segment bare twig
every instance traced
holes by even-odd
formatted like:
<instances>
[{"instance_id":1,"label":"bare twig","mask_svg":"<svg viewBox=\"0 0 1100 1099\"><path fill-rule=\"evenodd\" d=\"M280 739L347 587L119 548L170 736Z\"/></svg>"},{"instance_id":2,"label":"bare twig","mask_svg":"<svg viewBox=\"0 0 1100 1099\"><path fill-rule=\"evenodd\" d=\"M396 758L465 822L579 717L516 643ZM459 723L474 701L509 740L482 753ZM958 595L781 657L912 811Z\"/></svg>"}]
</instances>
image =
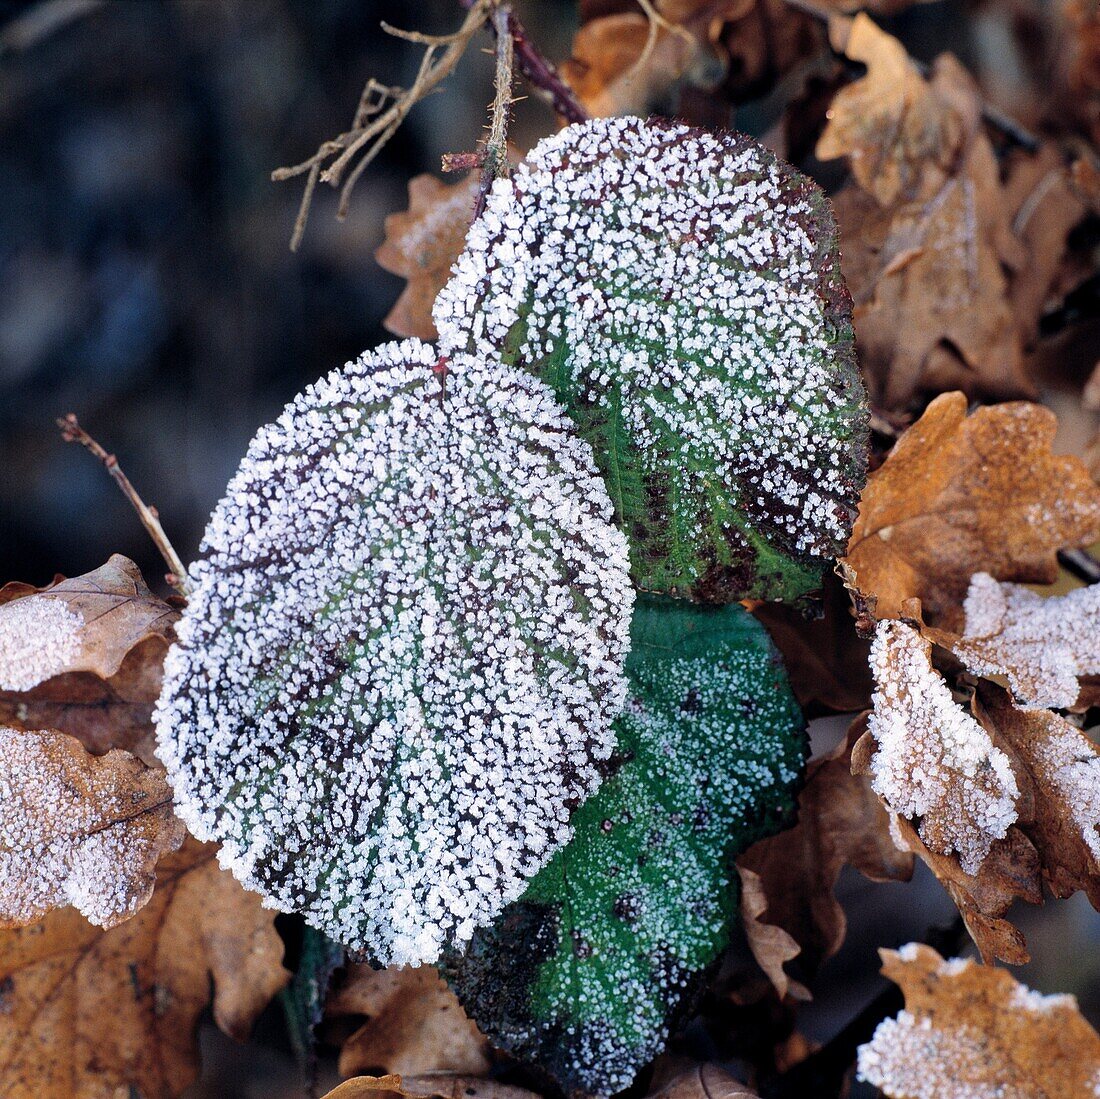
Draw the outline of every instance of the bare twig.
<instances>
[{"instance_id":1,"label":"bare twig","mask_svg":"<svg viewBox=\"0 0 1100 1099\"><path fill-rule=\"evenodd\" d=\"M1088 584L1100 583L1100 561L1086 550L1078 549L1071 549L1058 551L1058 559L1062 566L1072 575Z\"/></svg>"},{"instance_id":2,"label":"bare twig","mask_svg":"<svg viewBox=\"0 0 1100 1099\"><path fill-rule=\"evenodd\" d=\"M982 100L981 105L982 117L987 124L1001 132L1008 139L1029 152L1036 152L1040 146L1039 138L994 105ZM839 15L828 7L813 0L785 0L788 6L822 23L830 29L830 37L837 20L848 20L840 26L851 25L850 17ZM931 70L926 64L910 56L909 61L921 76L927 78ZM837 53L841 52L834 41L832 46Z\"/></svg>"},{"instance_id":3,"label":"bare twig","mask_svg":"<svg viewBox=\"0 0 1100 1099\"><path fill-rule=\"evenodd\" d=\"M625 75L627 81L633 80L637 74L643 72L652 55L661 30L679 36L690 44L694 41L693 36L682 26L672 23L657 11L650 0L636 0L647 20L648 27L647 38L641 53Z\"/></svg>"},{"instance_id":4,"label":"bare twig","mask_svg":"<svg viewBox=\"0 0 1100 1099\"><path fill-rule=\"evenodd\" d=\"M115 455L109 453L82 428L74 414L70 413L56 421L65 441L79 443L104 464L107 470L135 510L168 567L167 582L182 595L188 596L191 590L187 577L186 569L163 529L156 509L144 503L121 468Z\"/></svg>"},{"instance_id":5,"label":"bare twig","mask_svg":"<svg viewBox=\"0 0 1100 1099\"><path fill-rule=\"evenodd\" d=\"M555 67L532 43L524 27L511 9L511 4L497 0L495 7L507 12L507 23L513 42L518 70L538 94L568 123L587 121L589 115ZM474 0L458 0L464 7L470 8Z\"/></svg>"},{"instance_id":6,"label":"bare twig","mask_svg":"<svg viewBox=\"0 0 1100 1099\"><path fill-rule=\"evenodd\" d=\"M473 217L478 218L482 212L489 192L495 180L508 174L507 131L512 100L512 89L514 78L514 56L513 39L508 27L509 12L504 8L498 7L492 11L492 24L496 34L496 62L494 83L495 93L491 109L489 130L484 147L484 157L478 194Z\"/></svg>"},{"instance_id":7,"label":"bare twig","mask_svg":"<svg viewBox=\"0 0 1100 1099\"><path fill-rule=\"evenodd\" d=\"M386 32L426 46L416 79L408 89L388 87L372 79L364 87L351 129L321 144L316 153L299 164L274 170L271 177L276 183L307 173L307 179L291 242L291 250L297 250L304 232L317 181L342 189L337 215L341 220L347 215L351 194L360 176L402 124L411 109L435 90L454 69L474 35L483 27L490 13L490 0L474 0L462 25L452 36L429 36L385 26ZM357 162L345 179L345 174L358 156Z\"/></svg>"}]
</instances>

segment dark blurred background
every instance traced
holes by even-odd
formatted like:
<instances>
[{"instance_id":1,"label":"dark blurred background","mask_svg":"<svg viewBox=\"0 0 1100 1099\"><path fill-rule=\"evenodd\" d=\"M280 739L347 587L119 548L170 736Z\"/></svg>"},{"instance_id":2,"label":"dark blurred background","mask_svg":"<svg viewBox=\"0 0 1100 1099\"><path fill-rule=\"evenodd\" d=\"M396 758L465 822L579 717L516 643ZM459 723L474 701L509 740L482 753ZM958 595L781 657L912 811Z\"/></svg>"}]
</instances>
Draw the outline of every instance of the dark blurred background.
<instances>
[{"instance_id":1,"label":"dark blurred background","mask_svg":"<svg viewBox=\"0 0 1100 1099\"><path fill-rule=\"evenodd\" d=\"M439 34L455 29L462 16L455 0L56 0L44 21L41 5L0 1L0 578L46 583L56 572L79 575L120 551L136 560L153 583L165 568L124 499L101 467L79 448L62 444L53 419L70 410L118 457L139 491L154 505L185 561L194 555L207 517L255 432L308 382L387 337L381 323L402 285L373 261L386 214L404 209L409 177L438 169L442 153L475 148L491 96L491 60L473 49L441 92L419 106L358 185L346 223L335 221L335 193L320 187L301 251L287 250L301 184L269 182L271 169L306 158L322 139L347 128L366 78L410 84L421 49L381 33L379 21ZM899 945L953 916L948 898L922 869L911 885L871 886L853 873L840 883L852 924L846 947L828 966L801 1023L814 1040L827 1039L881 988L875 947ZM1018 916L1037 960L1018 975L1042 991L1075 991L1093 1021L1100 1017L1100 920L1081 898ZM940 3L913 9L888 22L920 57L950 47L983 76L989 95L1009 94L1024 75L994 4L961 19L962 4ZM258 1044L244 1055L212 1027L204 1028L205 1078L190 1094L207 1099L300 1094L275 1009L262 1021ZM567 57L577 15L572 0L531 0L516 5L534 38L549 57ZM521 105L512 137L523 148L555 126L549 110L532 99ZM737 110L737 125L760 134L774 121L766 102ZM815 747L831 747L843 724L816 729Z\"/></svg>"}]
</instances>

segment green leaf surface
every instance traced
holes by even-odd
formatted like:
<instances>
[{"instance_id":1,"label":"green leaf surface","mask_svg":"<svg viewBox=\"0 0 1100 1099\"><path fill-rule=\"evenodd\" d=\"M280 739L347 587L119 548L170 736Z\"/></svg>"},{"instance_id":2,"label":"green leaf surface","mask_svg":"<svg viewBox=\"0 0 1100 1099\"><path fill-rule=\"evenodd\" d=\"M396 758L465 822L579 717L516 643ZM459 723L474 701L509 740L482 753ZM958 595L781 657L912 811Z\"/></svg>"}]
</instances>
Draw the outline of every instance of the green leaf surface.
<instances>
[{"instance_id":1,"label":"green leaf surface","mask_svg":"<svg viewBox=\"0 0 1100 1099\"><path fill-rule=\"evenodd\" d=\"M569 810L596 788L614 744L612 723L627 693L623 674L632 602L625 540L610 522L611 507L591 456L545 385L520 370L453 357L454 376L433 347L412 341L378 348L313 385L258 434L207 527L188 606L168 658L157 714L158 750L175 793L178 814L196 836L222 844L221 857L247 887L384 965L426 963L494 918L568 838Z\"/></svg>"},{"instance_id":2,"label":"green leaf surface","mask_svg":"<svg viewBox=\"0 0 1100 1099\"><path fill-rule=\"evenodd\" d=\"M764 628L741 607L704 607L645 597L635 607L627 671L632 697L616 725L620 768L573 816L574 836L491 928L479 931L464 955L447 959L444 970L471 1017L494 1043L550 1072L566 1090L608 1095L628 1086L637 1070L660 1050L679 1013L690 1003L693 981L725 948L738 899L732 860L754 841L777 830L792 815L806 751L805 725L777 653Z\"/></svg>"},{"instance_id":3,"label":"green leaf surface","mask_svg":"<svg viewBox=\"0 0 1100 1099\"><path fill-rule=\"evenodd\" d=\"M289 1041L307 1086L312 1087L315 1078L317 1061L316 1052L315 1029L322 1019L325 1001L333 974L345 961L344 947L313 927L303 924L298 962L293 978L280 992L280 1001L283 1009Z\"/></svg>"},{"instance_id":4,"label":"green leaf surface","mask_svg":"<svg viewBox=\"0 0 1100 1099\"><path fill-rule=\"evenodd\" d=\"M576 124L540 142L510 180L498 181L434 310L442 351L472 348L528 370L549 383L596 454L621 528L631 540L632 577L640 588L718 603L750 598L796 601L817 587L830 559L843 554L866 471L867 407L854 356L850 298L841 278L836 228L828 202L818 187L749 137L618 117Z\"/></svg>"}]
</instances>

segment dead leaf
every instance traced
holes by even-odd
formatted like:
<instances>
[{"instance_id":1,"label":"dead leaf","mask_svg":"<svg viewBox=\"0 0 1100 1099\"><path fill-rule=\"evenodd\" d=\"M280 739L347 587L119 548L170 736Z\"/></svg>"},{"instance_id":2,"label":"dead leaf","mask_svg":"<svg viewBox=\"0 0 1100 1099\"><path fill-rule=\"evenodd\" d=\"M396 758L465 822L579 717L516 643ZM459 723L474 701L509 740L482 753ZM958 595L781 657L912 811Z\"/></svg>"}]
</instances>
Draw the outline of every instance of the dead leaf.
<instances>
[{"instance_id":1,"label":"dead leaf","mask_svg":"<svg viewBox=\"0 0 1100 1099\"><path fill-rule=\"evenodd\" d=\"M1005 675L1018 704L1025 708L1072 708L1080 695L1079 678L1100 674L1100 586L1080 587L1061 595L1045 597L1021 585L1000 583L986 573L977 573L972 579L964 606L965 616L964 634L949 646L974 676Z\"/></svg>"},{"instance_id":2,"label":"dead leaf","mask_svg":"<svg viewBox=\"0 0 1100 1099\"><path fill-rule=\"evenodd\" d=\"M432 319L432 306L464 244L466 233L472 220L479 179L477 172L449 186L428 173L413 177L408 184L409 206L406 211L389 215L385 221L385 239L375 253L375 259L383 269L405 278L407 283L396 303L383 322L387 329L399 336L435 340L438 334Z\"/></svg>"},{"instance_id":3,"label":"dead leaf","mask_svg":"<svg viewBox=\"0 0 1100 1099\"><path fill-rule=\"evenodd\" d=\"M273 926L273 914L216 864L214 847L188 840L178 852L168 854L159 862L157 886L149 903L128 921L105 932L90 925L73 908L52 912L38 925L0 933L0 988L4 989L5 1026L0 1031L0 1093L7 1099L70 1099L74 1096L111 1096L138 1091L147 1099L179 1096L197 1074L196 1022L213 995L213 1017L224 1032L243 1041L258 1014L291 976L281 966L283 945Z\"/></svg>"},{"instance_id":4,"label":"dead leaf","mask_svg":"<svg viewBox=\"0 0 1100 1099\"><path fill-rule=\"evenodd\" d=\"M782 655L793 692L804 710L815 704L839 712L852 712L866 709L870 704L872 685L868 661L869 643L856 632L848 593L834 575L825 576L822 617L808 620L799 610L776 603L761 603L751 608L753 615L763 623Z\"/></svg>"},{"instance_id":5,"label":"dead leaf","mask_svg":"<svg viewBox=\"0 0 1100 1099\"><path fill-rule=\"evenodd\" d=\"M156 862L164 852L178 849L186 833L172 813L172 795L161 770L151 769L126 752L112 751L101 757L91 756L77 740L57 732L25 732L0 727L0 927L17 927L36 922L52 910L71 904L93 923L109 928L130 918L153 894Z\"/></svg>"},{"instance_id":6,"label":"dead leaf","mask_svg":"<svg viewBox=\"0 0 1100 1099\"><path fill-rule=\"evenodd\" d=\"M798 821L795 827L757 843L737 860L738 869L754 871L762 880L769 922L785 930L802 949L802 963L810 974L839 950L846 932L846 918L833 893L843 865L852 865L873 881L909 880L913 866L912 855L898 850L889 831L889 816L864 776L851 774L850 749L866 727L862 720L854 723L845 740L829 755L810 762L805 785L799 797Z\"/></svg>"},{"instance_id":7,"label":"dead leaf","mask_svg":"<svg viewBox=\"0 0 1100 1099\"><path fill-rule=\"evenodd\" d=\"M823 160L846 156L856 181L885 208L897 200L928 199L941 190L961 149L971 136L977 121L972 104L964 114L919 72L904 46L861 12L848 25L842 42L833 41L849 59L867 65L867 74L836 94L828 115L829 121L817 144L816 155Z\"/></svg>"},{"instance_id":8,"label":"dead leaf","mask_svg":"<svg viewBox=\"0 0 1100 1099\"><path fill-rule=\"evenodd\" d=\"M855 590L868 618L899 618L905 600L919 597L925 617L934 625L958 631L962 624L962 603L974 573L984 571L1004 581L1051 583L1057 575L1057 549L1086 546L1100 538L1100 492L1079 459L1050 453L1057 422L1051 412L1034 404L1016 403L980 408L967 417L965 396L953 392L934 399L920 420L904 433L883 465L869 477L842 569L849 587Z\"/></svg>"},{"instance_id":9,"label":"dead leaf","mask_svg":"<svg viewBox=\"0 0 1100 1099\"><path fill-rule=\"evenodd\" d=\"M365 1015L371 1017L342 1044L338 1068L343 1076L372 1071L416 1076L442 1072L479 1075L488 1070L487 1042L464 1012L458 1000L433 966L402 967L374 970L365 965L350 966L346 976L330 995L326 1005L326 1016Z\"/></svg>"},{"instance_id":10,"label":"dead leaf","mask_svg":"<svg viewBox=\"0 0 1100 1099\"><path fill-rule=\"evenodd\" d=\"M1042 996L1015 981L1007 971L962 959L943 960L931 947L911 943L899 951L881 950L884 974L900 986L905 996L905 1012L880 1024L870 1042L859 1049L858 1077L882 1089L890 1099L921 1099L928 1096L989 1095L1035 1099L1066 1099L1093 1094L1100 1074L1100 1037L1081 1016L1075 998L1067 995Z\"/></svg>"},{"instance_id":11,"label":"dead leaf","mask_svg":"<svg viewBox=\"0 0 1100 1099\"><path fill-rule=\"evenodd\" d=\"M345 1081L326 1095L322 1099L436 1099L538 1099L535 1093L491 1080L468 1076L440 1073L415 1076L386 1075L381 1077L360 1076Z\"/></svg>"},{"instance_id":12,"label":"dead leaf","mask_svg":"<svg viewBox=\"0 0 1100 1099\"><path fill-rule=\"evenodd\" d=\"M1033 811L1021 826L1039 853L1045 879L1055 895L1063 898L1083 889L1095 909L1100 909L1100 749L1088 736L1062 716L1044 710L1022 711L1011 703L1006 691L984 683L979 691L979 715L994 727L1013 752L1024 777L1033 785Z\"/></svg>"},{"instance_id":13,"label":"dead leaf","mask_svg":"<svg viewBox=\"0 0 1100 1099\"><path fill-rule=\"evenodd\" d=\"M975 875L996 840L1002 840L1019 817L1020 788L1011 758L978 720L955 701L948 686L931 663L931 644L915 627L899 621L884 620L878 624L871 650L871 664L876 686L867 727L876 747L866 759L872 787L891 811L915 823L922 842L940 855L956 855L967 874Z\"/></svg>"},{"instance_id":14,"label":"dead leaf","mask_svg":"<svg viewBox=\"0 0 1100 1099\"><path fill-rule=\"evenodd\" d=\"M69 580L60 577L43 589L13 582L0 589L0 690L0 722L18 729L55 729L76 737L92 752L102 753L116 747L131 751L147 762L154 763L151 712L160 691L163 659L172 640L179 612L148 590L134 562L115 554L102 568Z\"/></svg>"},{"instance_id":15,"label":"dead leaf","mask_svg":"<svg viewBox=\"0 0 1100 1099\"><path fill-rule=\"evenodd\" d=\"M757 1092L749 1088L718 1065L711 1063L702 1063L678 1075L659 1089L651 1093L650 1099L755 1099Z\"/></svg>"},{"instance_id":16,"label":"dead leaf","mask_svg":"<svg viewBox=\"0 0 1100 1099\"><path fill-rule=\"evenodd\" d=\"M805 986L792 979L783 968L784 964L798 955L802 948L786 930L764 920L769 905L761 877L744 865L738 867L741 884L740 909L742 923L752 955L782 1000L789 995L795 1000L808 1000L812 998Z\"/></svg>"}]
</instances>

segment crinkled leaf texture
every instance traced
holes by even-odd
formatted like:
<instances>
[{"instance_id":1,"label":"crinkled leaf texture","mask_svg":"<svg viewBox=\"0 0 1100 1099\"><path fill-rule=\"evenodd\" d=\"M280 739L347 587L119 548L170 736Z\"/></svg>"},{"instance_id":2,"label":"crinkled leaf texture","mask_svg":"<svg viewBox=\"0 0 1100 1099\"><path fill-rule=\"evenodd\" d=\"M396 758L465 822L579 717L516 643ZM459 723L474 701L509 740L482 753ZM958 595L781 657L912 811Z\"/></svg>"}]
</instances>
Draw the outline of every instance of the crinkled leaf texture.
<instances>
[{"instance_id":1,"label":"crinkled leaf texture","mask_svg":"<svg viewBox=\"0 0 1100 1099\"><path fill-rule=\"evenodd\" d=\"M805 756L804 722L789 687L779 657L762 626L740 607L702 607L642 596L635 610L627 669L632 696L616 725L622 766L573 817L575 835L490 930L477 932L464 957L448 959L445 969L468 1012L494 1043L542 1066L568 1091L611 1094L628 1086L638 1069L659 1051L688 1000L693 978L723 950L737 902L733 857L789 817Z\"/></svg>"},{"instance_id":2,"label":"crinkled leaf texture","mask_svg":"<svg viewBox=\"0 0 1100 1099\"><path fill-rule=\"evenodd\" d=\"M867 410L854 359L850 298L841 278L835 224L821 190L750 138L632 118L614 118L573 125L540 142L511 179L497 181L433 314L444 351L472 348L478 356L500 355L548 382L594 450L615 508L616 521L631 539L632 575L640 588L725 603L747 598L795 600L819 585L826 562L844 552L866 470Z\"/></svg>"},{"instance_id":3,"label":"crinkled leaf texture","mask_svg":"<svg viewBox=\"0 0 1100 1099\"><path fill-rule=\"evenodd\" d=\"M591 456L545 385L521 371L458 356L447 366L428 345L412 341L380 347L305 390L276 422L261 429L211 520L192 577L195 591L168 659L158 715L158 744L184 820L196 835L223 843L222 859L244 883L281 909L301 911L316 928L386 964L427 962L500 912L570 836L569 810L597 787L627 688L622 675L632 601L625 541L610 522L612 510Z\"/></svg>"}]
</instances>

